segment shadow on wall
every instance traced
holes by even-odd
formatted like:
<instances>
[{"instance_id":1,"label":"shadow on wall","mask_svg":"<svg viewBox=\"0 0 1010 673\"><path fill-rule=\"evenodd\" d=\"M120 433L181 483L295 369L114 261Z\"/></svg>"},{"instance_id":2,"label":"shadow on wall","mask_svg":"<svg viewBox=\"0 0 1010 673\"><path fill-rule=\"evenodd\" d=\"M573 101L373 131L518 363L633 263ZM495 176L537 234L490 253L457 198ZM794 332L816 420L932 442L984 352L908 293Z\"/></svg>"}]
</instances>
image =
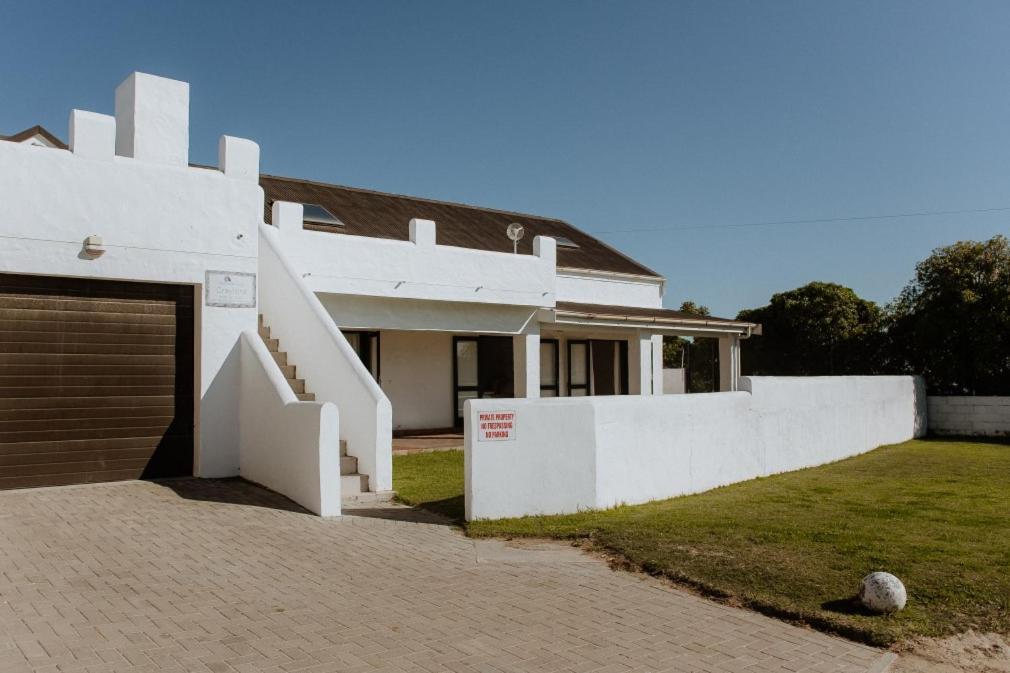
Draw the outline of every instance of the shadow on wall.
<instances>
[{"instance_id":1,"label":"shadow on wall","mask_svg":"<svg viewBox=\"0 0 1010 673\"><path fill-rule=\"evenodd\" d=\"M914 417L915 437L922 437L926 435L928 431L928 416L927 393L926 384L924 379L920 377L916 377L913 399L912 413Z\"/></svg>"},{"instance_id":2,"label":"shadow on wall","mask_svg":"<svg viewBox=\"0 0 1010 673\"><path fill-rule=\"evenodd\" d=\"M239 339L236 338L218 371L202 396L200 407L200 429L196 439L199 449L199 459L195 476L210 477L229 477L239 474L239 407L241 372L241 355Z\"/></svg>"}]
</instances>

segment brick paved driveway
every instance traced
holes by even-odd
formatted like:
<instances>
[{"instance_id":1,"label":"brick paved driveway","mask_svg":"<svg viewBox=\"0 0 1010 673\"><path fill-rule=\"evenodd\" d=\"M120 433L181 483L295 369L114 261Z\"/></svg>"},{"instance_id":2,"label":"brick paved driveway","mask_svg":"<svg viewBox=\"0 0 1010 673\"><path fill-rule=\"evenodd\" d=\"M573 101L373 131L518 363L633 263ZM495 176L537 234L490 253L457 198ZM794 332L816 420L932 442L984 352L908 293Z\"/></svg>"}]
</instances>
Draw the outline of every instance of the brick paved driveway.
<instances>
[{"instance_id":1,"label":"brick paved driveway","mask_svg":"<svg viewBox=\"0 0 1010 673\"><path fill-rule=\"evenodd\" d=\"M878 671L890 655L750 613L717 605L633 574L616 572L574 550L551 545L521 549L496 541L474 543L448 527L353 516L325 521L303 513L280 497L239 481L209 482L185 480L170 485L138 482L0 493L0 671L327 671L523 671L617 672L622 671Z\"/></svg>"}]
</instances>

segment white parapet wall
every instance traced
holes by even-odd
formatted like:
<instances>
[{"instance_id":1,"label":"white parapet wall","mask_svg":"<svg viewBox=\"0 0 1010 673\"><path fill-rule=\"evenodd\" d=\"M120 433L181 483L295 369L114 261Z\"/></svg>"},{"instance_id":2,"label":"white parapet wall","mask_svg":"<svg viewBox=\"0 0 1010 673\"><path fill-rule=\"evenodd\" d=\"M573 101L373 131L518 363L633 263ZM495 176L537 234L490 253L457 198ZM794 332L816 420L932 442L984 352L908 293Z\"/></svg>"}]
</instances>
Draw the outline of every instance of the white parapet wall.
<instances>
[{"instance_id":1,"label":"white parapet wall","mask_svg":"<svg viewBox=\"0 0 1010 673\"><path fill-rule=\"evenodd\" d=\"M326 402L303 402L298 400L263 342L254 330L242 333L241 346L241 386L239 410L240 457L239 473L242 477L281 493L311 511L322 516L337 516L341 514L339 439L339 418L336 406Z\"/></svg>"},{"instance_id":2,"label":"white parapet wall","mask_svg":"<svg viewBox=\"0 0 1010 673\"><path fill-rule=\"evenodd\" d=\"M466 402L465 459L466 516L468 520L566 513L638 503L699 492L748 479L827 463L868 451L878 446L903 441L925 434L926 406L923 382L915 377L821 377L799 378L742 377L740 392L683 395L484 400Z\"/></svg>"},{"instance_id":3,"label":"white parapet wall","mask_svg":"<svg viewBox=\"0 0 1010 673\"><path fill-rule=\"evenodd\" d=\"M939 435L988 436L1010 436L1010 397L984 396L928 396L928 427L930 432Z\"/></svg>"},{"instance_id":4,"label":"white parapet wall","mask_svg":"<svg viewBox=\"0 0 1010 673\"><path fill-rule=\"evenodd\" d=\"M534 239L534 255L494 252L436 244L437 223L419 219L403 222L404 229L409 231L410 240L406 241L361 236L341 235L303 229L301 204L286 204L295 208L284 207L275 211L273 222L285 254L313 290L320 293L387 298L538 307L555 305L556 242L551 238L541 236Z\"/></svg>"}]
</instances>

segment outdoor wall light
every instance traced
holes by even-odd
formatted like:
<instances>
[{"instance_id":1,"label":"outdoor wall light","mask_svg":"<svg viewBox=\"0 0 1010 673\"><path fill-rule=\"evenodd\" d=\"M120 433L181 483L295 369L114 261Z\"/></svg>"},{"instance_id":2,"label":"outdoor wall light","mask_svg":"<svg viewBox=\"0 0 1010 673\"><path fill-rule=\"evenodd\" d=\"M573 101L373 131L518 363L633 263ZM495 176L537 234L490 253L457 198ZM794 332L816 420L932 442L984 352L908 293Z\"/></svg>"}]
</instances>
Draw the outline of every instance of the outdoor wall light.
<instances>
[{"instance_id":1,"label":"outdoor wall light","mask_svg":"<svg viewBox=\"0 0 1010 673\"><path fill-rule=\"evenodd\" d=\"M90 235L84 240L83 247L83 255L90 259L95 259L103 255L106 250L101 237L97 235Z\"/></svg>"}]
</instances>

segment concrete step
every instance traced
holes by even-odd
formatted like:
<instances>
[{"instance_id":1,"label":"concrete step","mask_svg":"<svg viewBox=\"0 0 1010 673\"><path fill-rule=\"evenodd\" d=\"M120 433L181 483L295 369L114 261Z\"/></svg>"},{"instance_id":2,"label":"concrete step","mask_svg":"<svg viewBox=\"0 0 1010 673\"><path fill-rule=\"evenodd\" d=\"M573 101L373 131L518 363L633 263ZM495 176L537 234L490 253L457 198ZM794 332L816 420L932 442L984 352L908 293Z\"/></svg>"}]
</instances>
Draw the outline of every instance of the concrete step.
<instances>
[{"instance_id":1,"label":"concrete step","mask_svg":"<svg viewBox=\"0 0 1010 673\"><path fill-rule=\"evenodd\" d=\"M279 366L287 366L287 352L272 352L273 357Z\"/></svg>"},{"instance_id":2,"label":"concrete step","mask_svg":"<svg viewBox=\"0 0 1010 673\"><path fill-rule=\"evenodd\" d=\"M355 474L341 475L341 488L342 498L347 497L352 497L357 496L368 491L368 479L367 475Z\"/></svg>"},{"instance_id":3,"label":"concrete step","mask_svg":"<svg viewBox=\"0 0 1010 673\"><path fill-rule=\"evenodd\" d=\"M264 323L264 315L262 314L258 314L258 325L263 325Z\"/></svg>"},{"instance_id":4,"label":"concrete step","mask_svg":"<svg viewBox=\"0 0 1010 673\"><path fill-rule=\"evenodd\" d=\"M340 459L340 468L342 476L357 474L358 463L357 458L343 455Z\"/></svg>"},{"instance_id":5,"label":"concrete step","mask_svg":"<svg viewBox=\"0 0 1010 673\"><path fill-rule=\"evenodd\" d=\"M382 492L364 492L354 495L342 494L342 505L350 511L347 513L352 513L354 507L361 506L365 506L377 503L391 502L396 496L396 491L384 491Z\"/></svg>"},{"instance_id":6,"label":"concrete step","mask_svg":"<svg viewBox=\"0 0 1010 673\"><path fill-rule=\"evenodd\" d=\"M296 369L294 365L279 365L280 368L286 379L296 379Z\"/></svg>"},{"instance_id":7,"label":"concrete step","mask_svg":"<svg viewBox=\"0 0 1010 673\"><path fill-rule=\"evenodd\" d=\"M269 351L275 353L279 351L279 340L274 338L267 338L263 340Z\"/></svg>"},{"instance_id":8,"label":"concrete step","mask_svg":"<svg viewBox=\"0 0 1010 673\"><path fill-rule=\"evenodd\" d=\"M313 393L296 393L296 397L301 401L316 401L315 394Z\"/></svg>"},{"instance_id":9,"label":"concrete step","mask_svg":"<svg viewBox=\"0 0 1010 673\"><path fill-rule=\"evenodd\" d=\"M296 393L306 393L304 380L300 379L296 379L288 378L287 380L292 389Z\"/></svg>"},{"instance_id":10,"label":"concrete step","mask_svg":"<svg viewBox=\"0 0 1010 673\"><path fill-rule=\"evenodd\" d=\"M343 457L348 455L347 450L347 440L341 439L339 443L340 451L340 456Z\"/></svg>"},{"instance_id":11,"label":"concrete step","mask_svg":"<svg viewBox=\"0 0 1010 673\"><path fill-rule=\"evenodd\" d=\"M258 331L261 338L265 340L269 339L271 335L270 327L260 324Z\"/></svg>"}]
</instances>

